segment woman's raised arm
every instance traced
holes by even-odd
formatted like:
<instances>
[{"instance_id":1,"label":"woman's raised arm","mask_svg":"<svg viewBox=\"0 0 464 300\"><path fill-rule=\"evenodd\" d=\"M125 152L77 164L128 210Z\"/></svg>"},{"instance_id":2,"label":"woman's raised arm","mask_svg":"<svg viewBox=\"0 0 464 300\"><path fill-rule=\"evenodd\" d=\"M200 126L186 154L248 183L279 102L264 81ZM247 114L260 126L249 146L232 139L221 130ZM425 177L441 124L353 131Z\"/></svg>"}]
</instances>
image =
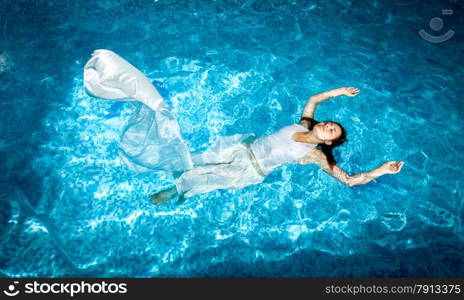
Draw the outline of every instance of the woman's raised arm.
<instances>
[{"instance_id":1,"label":"woman's raised arm","mask_svg":"<svg viewBox=\"0 0 464 300\"><path fill-rule=\"evenodd\" d=\"M328 91L312 96L308 99L303 111L301 118L307 117L314 119L314 114L317 104L318 104L330 98L342 95L346 95L352 97L358 94L360 90L358 88L350 87L342 87Z\"/></svg>"},{"instance_id":2,"label":"woman's raised arm","mask_svg":"<svg viewBox=\"0 0 464 300\"><path fill-rule=\"evenodd\" d=\"M341 182L351 187L356 185L365 184L383 175L388 174L394 174L399 172L404 164L404 162L390 161L386 162L381 166L377 168L367 172L363 172L352 175L350 175L341 168L335 165L334 164L331 168L324 153L317 149L313 149L298 163L303 164L309 164L314 163L320 166L320 168Z\"/></svg>"}]
</instances>

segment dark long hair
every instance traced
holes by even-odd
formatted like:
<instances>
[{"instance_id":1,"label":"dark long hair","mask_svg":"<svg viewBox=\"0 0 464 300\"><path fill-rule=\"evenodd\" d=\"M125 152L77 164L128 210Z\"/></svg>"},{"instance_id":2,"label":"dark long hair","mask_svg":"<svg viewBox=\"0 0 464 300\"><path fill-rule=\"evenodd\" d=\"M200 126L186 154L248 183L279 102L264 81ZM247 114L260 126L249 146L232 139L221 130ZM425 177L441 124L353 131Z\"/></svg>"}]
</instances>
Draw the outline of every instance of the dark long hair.
<instances>
[{"instance_id":1,"label":"dark long hair","mask_svg":"<svg viewBox=\"0 0 464 300\"><path fill-rule=\"evenodd\" d=\"M332 152L334 148L339 146L348 141L346 136L346 132L342 125L336 122L331 121L327 121L337 124L341 129L341 133L340 137L335 140L333 140L331 145L328 145L324 143L320 143L317 147L326 155L330 168L332 168L336 163L336 161ZM312 130L316 124L320 123L320 122L308 117L304 117L300 119L308 122L308 130Z\"/></svg>"}]
</instances>

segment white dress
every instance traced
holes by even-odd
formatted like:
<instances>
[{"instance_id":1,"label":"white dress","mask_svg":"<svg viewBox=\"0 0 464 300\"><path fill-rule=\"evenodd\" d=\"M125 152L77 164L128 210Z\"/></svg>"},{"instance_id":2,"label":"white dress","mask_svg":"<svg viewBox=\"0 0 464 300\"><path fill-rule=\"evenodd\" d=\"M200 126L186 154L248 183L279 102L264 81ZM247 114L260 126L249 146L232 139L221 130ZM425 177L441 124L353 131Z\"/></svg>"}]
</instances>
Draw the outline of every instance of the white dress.
<instances>
[{"instance_id":1,"label":"white dress","mask_svg":"<svg viewBox=\"0 0 464 300\"><path fill-rule=\"evenodd\" d=\"M297 142L292 139L293 133L300 131L309 131L304 127L298 124L287 126L273 134L259 138L250 143L246 142L254 134L241 134L219 137L205 152L191 155L181 134L179 126L169 110L164 100L148 79L136 68L112 51L106 50L95 50L84 68L84 85L87 92L96 97L112 100L137 101L143 103L124 131L120 144L121 154L128 167L136 171L146 171L160 169L171 171L184 171L180 177L175 180L177 191L187 197L220 189L236 189L262 182L265 176L283 164L296 163L317 145Z\"/></svg>"},{"instance_id":2,"label":"white dress","mask_svg":"<svg viewBox=\"0 0 464 300\"><path fill-rule=\"evenodd\" d=\"M219 138L213 145L204 152L192 157L195 167L191 170L184 172L176 181L177 191L188 197L218 189L242 188L248 185L255 184L262 182L265 176L281 165L286 164L296 163L318 145L298 142L292 139L292 135L296 132L307 132L308 129L298 124L294 124L285 127L273 134L259 138L249 144L242 142L251 135L237 135Z\"/></svg>"},{"instance_id":3,"label":"white dress","mask_svg":"<svg viewBox=\"0 0 464 300\"><path fill-rule=\"evenodd\" d=\"M251 148L259 165L265 174L269 174L274 169L284 164L289 164L296 163L311 150L318 145L298 142L292 139L292 135L296 132L306 132L309 130L300 124L294 124L285 127L275 133L265 137L258 139L251 144Z\"/></svg>"}]
</instances>

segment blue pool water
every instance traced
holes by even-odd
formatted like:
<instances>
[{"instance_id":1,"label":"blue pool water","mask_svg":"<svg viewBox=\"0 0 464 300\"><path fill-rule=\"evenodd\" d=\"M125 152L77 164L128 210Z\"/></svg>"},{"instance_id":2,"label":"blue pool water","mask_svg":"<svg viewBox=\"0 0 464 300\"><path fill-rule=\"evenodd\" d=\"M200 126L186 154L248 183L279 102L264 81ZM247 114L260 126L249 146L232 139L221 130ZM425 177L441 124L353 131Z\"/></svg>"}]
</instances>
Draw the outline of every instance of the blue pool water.
<instances>
[{"instance_id":1,"label":"blue pool water","mask_svg":"<svg viewBox=\"0 0 464 300\"><path fill-rule=\"evenodd\" d=\"M94 1L4 1L0 1L0 170L0 275L10 277L34 276L155 277L245 277L464 276L464 182L462 174L464 164L463 5L458 1L408 1L404 0L336 1L233 0L229 1L120 0ZM114 50L146 74L165 96L192 152L205 150L218 136L252 132L261 137L297 120L308 96L340 86L358 86L362 93L356 98L341 97L324 102L318 109L315 119L340 121L347 130L349 141L335 152L340 166L351 173L370 170L389 160L405 161L401 174L386 175L367 185L348 188L314 166L287 165L276 170L261 183L238 190L221 190L193 197L181 205L153 206L146 197L171 183L173 179L161 172L138 174L129 171L116 154L120 135L135 109L134 105L92 98L83 91L83 66L94 49ZM447 42L431 43L418 36L420 28L439 36L451 28L456 34ZM428 27L432 17L442 17L445 26L437 32ZM441 9L453 9L454 15L441 15Z\"/></svg>"}]
</instances>

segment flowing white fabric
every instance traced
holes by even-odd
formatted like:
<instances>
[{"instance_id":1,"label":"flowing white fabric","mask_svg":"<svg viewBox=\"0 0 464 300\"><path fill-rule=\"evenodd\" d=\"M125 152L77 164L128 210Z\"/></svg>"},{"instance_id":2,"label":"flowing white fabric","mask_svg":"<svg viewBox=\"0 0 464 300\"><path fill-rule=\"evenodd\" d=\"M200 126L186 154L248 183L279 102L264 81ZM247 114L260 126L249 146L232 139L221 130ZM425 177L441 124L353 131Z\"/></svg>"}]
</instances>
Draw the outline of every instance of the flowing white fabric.
<instances>
[{"instance_id":1,"label":"flowing white fabric","mask_svg":"<svg viewBox=\"0 0 464 300\"><path fill-rule=\"evenodd\" d=\"M141 172L159 169L171 171L184 171L193 167L189 150L181 134L179 126L161 95L147 78L137 69L114 52L107 50L95 50L92 54L92 58L87 62L84 68L84 85L87 92L91 95L104 99L126 101L138 101L143 103L136 114L130 121L121 138L120 147L125 163L133 170Z\"/></svg>"}]
</instances>

